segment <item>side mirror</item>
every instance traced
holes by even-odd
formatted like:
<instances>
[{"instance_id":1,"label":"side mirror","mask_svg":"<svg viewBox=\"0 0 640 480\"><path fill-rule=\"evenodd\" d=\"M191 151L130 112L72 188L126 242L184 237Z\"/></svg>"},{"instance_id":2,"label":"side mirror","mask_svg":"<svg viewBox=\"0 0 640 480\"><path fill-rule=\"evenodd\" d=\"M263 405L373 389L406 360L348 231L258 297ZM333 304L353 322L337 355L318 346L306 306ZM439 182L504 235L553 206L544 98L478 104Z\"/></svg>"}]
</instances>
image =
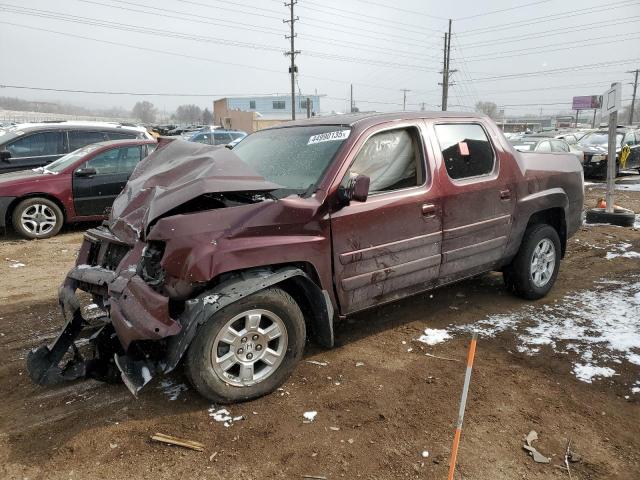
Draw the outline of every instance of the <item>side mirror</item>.
<instances>
[{"instance_id":1,"label":"side mirror","mask_svg":"<svg viewBox=\"0 0 640 480\"><path fill-rule=\"evenodd\" d=\"M4 150L0 151L0 161L7 162L8 162L12 155L11 154L8 150Z\"/></svg>"},{"instance_id":2,"label":"side mirror","mask_svg":"<svg viewBox=\"0 0 640 480\"><path fill-rule=\"evenodd\" d=\"M367 200L370 186L370 178L365 175L357 175L349 180L347 187L340 187L339 192L340 200L343 205L348 205L352 201L364 202Z\"/></svg>"},{"instance_id":3,"label":"side mirror","mask_svg":"<svg viewBox=\"0 0 640 480\"><path fill-rule=\"evenodd\" d=\"M93 168L89 167L87 168L80 168L75 171L74 174L77 177L91 177L97 174L97 171Z\"/></svg>"}]
</instances>

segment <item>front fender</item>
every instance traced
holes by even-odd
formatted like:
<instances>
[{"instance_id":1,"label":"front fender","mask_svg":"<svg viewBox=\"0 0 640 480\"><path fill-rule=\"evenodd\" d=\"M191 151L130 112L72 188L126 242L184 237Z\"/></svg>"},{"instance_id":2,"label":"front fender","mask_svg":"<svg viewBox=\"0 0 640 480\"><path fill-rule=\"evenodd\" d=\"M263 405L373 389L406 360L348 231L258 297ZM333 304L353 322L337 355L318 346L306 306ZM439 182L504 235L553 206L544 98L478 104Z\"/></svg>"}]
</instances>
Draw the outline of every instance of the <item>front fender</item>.
<instances>
[{"instance_id":1,"label":"front fender","mask_svg":"<svg viewBox=\"0 0 640 480\"><path fill-rule=\"evenodd\" d=\"M323 332L319 336L323 345L333 346L333 308L328 294L315 285L305 272L300 269L289 266L274 271L266 269L255 269L241 272L213 288L185 302L185 311L178 317L183 329L178 334L168 339L165 373L169 372L175 368L186 351L196 334L198 327L208 320L213 314L231 304L249 295L274 285L289 281L295 282L307 292L311 292L312 296L307 298L315 316L314 323L314 331Z\"/></svg>"}]
</instances>

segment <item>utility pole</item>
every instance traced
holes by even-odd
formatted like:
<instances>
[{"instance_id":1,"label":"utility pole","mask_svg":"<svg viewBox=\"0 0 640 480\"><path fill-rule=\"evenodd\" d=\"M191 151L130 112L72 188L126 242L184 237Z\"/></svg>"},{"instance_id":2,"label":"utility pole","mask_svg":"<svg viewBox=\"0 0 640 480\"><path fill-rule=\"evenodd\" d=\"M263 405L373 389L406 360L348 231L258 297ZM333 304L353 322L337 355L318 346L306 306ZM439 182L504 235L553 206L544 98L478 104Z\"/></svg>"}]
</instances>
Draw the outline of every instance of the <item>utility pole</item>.
<instances>
[{"instance_id":1,"label":"utility pole","mask_svg":"<svg viewBox=\"0 0 640 480\"><path fill-rule=\"evenodd\" d=\"M403 111L406 110L406 98L407 92L408 92L412 91L408 89L403 89L401 90L403 93Z\"/></svg>"},{"instance_id":2,"label":"utility pole","mask_svg":"<svg viewBox=\"0 0 640 480\"><path fill-rule=\"evenodd\" d=\"M299 50L295 50L295 44L294 40L296 36L295 31L295 22L300 18L294 15L294 7L297 3L297 0L290 0L290 3L285 3L284 5L290 8L290 20L283 20L283 23L290 23L290 35L284 37L290 40L290 51L284 53L290 57L291 61L289 70L291 81L291 109L292 120L295 120L296 116L295 91L295 77L298 71L295 62L295 56L301 52Z\"/></svg>"},{"instance_id":3,"label":"utility pole","mask_svg":"<svg viewBox=\"0 0 640 480\"><path fill-rule=\"evenodd\" d=\"M633 84L634 85L631 106L630 113L629 124L632 124L633 122L634 113L636 96L638 81L639 70L637 69L634 71L629 71L626 73L635 73L635 80Z\"/></svg>"},{"instance_id":4,"label":"utility pole","mask_svg":"<svg viewBox=\"0 0 640 480\"><path fill-rule=\"evenodd\" d=\"M353 113L354 111L353 92L353 84L351 84L350 87L350 113Z\"/></svg>"},{"instance_id":5,"label":"utility pole","mask_svg":"<svg viewBox=\"0 0 640 480\"><path fill-rule=\"evenodd\" d=\"M307 97L306 100L306 110L307 118L311 118L311 99Z\"/></svg>"},{"instance_id":6,"label":"utility pole","mask_svg":"<svg viewBox=\"0 0 640 480\"><path fill-rule=\"evenodd\" d=\"M450 76L458 70L450 70L450 58L451 38L452 20L449 18L448 33L445 33L444 38L444 49L443 68L442 75L443 73L442 86L442 111L447 111L448 95L449 86L454 84L450 82Z\"/></svg>"}]
</instances>

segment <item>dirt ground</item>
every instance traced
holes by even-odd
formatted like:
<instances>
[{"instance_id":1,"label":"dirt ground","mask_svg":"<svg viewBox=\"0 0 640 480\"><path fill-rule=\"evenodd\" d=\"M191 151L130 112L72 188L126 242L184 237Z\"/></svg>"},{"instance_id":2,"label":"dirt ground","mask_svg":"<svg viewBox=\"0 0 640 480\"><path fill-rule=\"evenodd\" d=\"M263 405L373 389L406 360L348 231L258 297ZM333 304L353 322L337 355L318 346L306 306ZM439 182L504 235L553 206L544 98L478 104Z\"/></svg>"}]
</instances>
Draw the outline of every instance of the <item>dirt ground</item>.
<instances>
[{"instance_id":1,"label":"dirt ground","mask_svg":"<svg viewBox=\"0 0 640 480\"><path fill-rule=\"evenodd\" d=\"M11 235L0 238L0 350L3 356L0 372L0 479L149 479L172 478L207 479L299 479L306 475L330 479L446 478L469 337L462 334L433 347L416 341L424 329L473 323L490 315L512 312L528 304L506 293L499 274L490 274L358 315L338 326L336 349L324 350L309 345L304 360L282 390L259 400L228 407L232 415L245 417L226 427L209 416L211 405L197 395L180 372L147 388L137 400L122 386L85 381L54 388L36 387L25 373L25 356L30 349L52 339L62 325L56 299L57 287L74 261L84 228L75 227L47 241L22 241ZM582 459L570 465L572 479L640 479L640 393L630 394L630 385L640 380L640 366L626 361L616 366L617 375L587 383L577 380L571 370L571 357L544 346L536 356L518 352L513 334L479 340L466 414L456 479L529 479L570 478L562 467L568 440ZM605 259L607 246L624 241L640 252L640 230L585 225L571 241L556 285L549 297L534 303L535 309L553 305L572 292L589 289L600 279L627 281L640 273L640 258ZM150 442L149 437L156 431L205 443L204 453ZM531 430L539 432L538 449L552 458L551 464L535 464L522 448L522 437ZM640 192L619 192L617 203L640 212ZM586 204L591 206L604 191L589 187ZM303 412L318 411L314 422L303 423Z\"/></svg>"}]
</instances>

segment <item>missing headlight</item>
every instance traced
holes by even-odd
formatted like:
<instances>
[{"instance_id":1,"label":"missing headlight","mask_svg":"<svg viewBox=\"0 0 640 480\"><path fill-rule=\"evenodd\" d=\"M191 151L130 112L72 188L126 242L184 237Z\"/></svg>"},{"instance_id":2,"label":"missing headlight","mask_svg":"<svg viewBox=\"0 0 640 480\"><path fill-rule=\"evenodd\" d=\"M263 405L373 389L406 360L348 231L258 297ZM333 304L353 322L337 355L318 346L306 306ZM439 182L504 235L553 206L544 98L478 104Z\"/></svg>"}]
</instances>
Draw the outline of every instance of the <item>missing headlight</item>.
<instances>
[{"instance_id":1,"label":"missing headlight","mask_svg":"<svg viewBox=\"0 0 640 480\"><path fill-rule=\"evenodd\" d=\"M158 287L163 284L165 277L165 273L160 263L164 254L165 246L164 242L150 241L144 249L139 263L137 267L137 273L146 283L152 287Z\"/></svg>"}]
</instances>

